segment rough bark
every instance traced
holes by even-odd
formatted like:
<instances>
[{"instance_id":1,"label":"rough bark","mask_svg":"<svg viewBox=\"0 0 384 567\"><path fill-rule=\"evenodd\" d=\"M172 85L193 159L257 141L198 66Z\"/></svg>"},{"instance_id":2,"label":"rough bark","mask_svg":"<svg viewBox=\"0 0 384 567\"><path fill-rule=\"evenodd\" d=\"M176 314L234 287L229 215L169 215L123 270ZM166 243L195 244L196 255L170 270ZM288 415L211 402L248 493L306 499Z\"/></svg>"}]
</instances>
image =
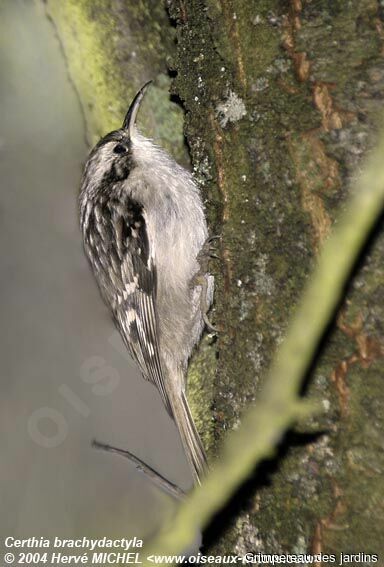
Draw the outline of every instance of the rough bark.
<instances>
[{"instance_id":1,"label":"rough bark","mask_svg":"<svg viewBox=\"0 0 384 567\"><path fill-rule=\"evenodd\" d=\"M318 254L348 194L350 183L367 151L374 145L378 128L381 124L384 92L382 3L372 0L304 0L168 0L167 9L176 32L177 50L170 43L172 26L159 2L67 2L47 1L63 42L72 74L92 125L99 122L94 108L104 108L102 128L110 127L108 105L113 101L113 113L119 120L127 99L125 89L133 78L148 79L147 69L164 74L167 63L177 75L172 87L186 109L185 130L196 175L205 195L212 234L221 234L220 262L211 266L216 278L215 307L212 318L221 331L217 338L206 335L188 373L194 412L205 443L214 457L225 432L238 424L244 408L257 397L269 360L284 337L287 323ZM384 466L383 448L384 398L381 373L384 343L383 235L378 231L356 272L346 300L318 358L306 389L323 402L324 414L302 425L284 444L279 459L266 468L228 513L218 539L212 546L216 553L273 552L349 552L384 553L381 535L383 522ZM104 59L95 72L74 64L76 50L84 49L83 61ZM132 40L141 63L132 66ZM80 28L73 10L81 10L85 18ZM147 49L155 37L158 47L151 56ZM93 58L95 41L100 47Z\"/></svg>"},{"instance_id":2,"label":"rough bark","mask_svg":"<svg viewBox=\"0 0 384 567\"><path fill-rule=\"evenodd\" d=\"M204 180L215 230L222 233L222 269L217 275L216 322L223 330L216 344L217 362L212 389L215 421L214 438L220 438L224 430L236 425L244 406L256 397L264 371L285 330L287 321L308 274L347 194L350 181L367 149L374 144L377 127L381 120L384 72L382 56L383 44L381 14L377 1L350 2L347 10L344 2L219 1L169 2L170 15L177 23L178 39L177 76L175 86L187 108L186 128L195 166ZM383 237L376 238L357 274L337 324L329 336L308 388L310 392L323 400L325 414L304 427L305 432L325 432L310 441L287 444L275 470L270 470L268 486L260 487L247 502L243 513L232 521L216 550L243 552L256 549L268 552L289 551L380 551L379 534L382 523L383 461L380 438L383 430L383 396L380 392L383 345L382 269Z\"/></svg>"}]
</instances>

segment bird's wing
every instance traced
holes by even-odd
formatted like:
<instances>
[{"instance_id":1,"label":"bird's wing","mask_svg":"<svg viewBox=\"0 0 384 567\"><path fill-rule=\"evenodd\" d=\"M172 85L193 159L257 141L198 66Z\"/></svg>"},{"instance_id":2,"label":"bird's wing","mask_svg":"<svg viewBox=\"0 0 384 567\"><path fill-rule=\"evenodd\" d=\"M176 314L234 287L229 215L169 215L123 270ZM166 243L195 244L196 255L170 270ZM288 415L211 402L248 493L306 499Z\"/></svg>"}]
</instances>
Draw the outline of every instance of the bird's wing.
<instances>
[{"instance_id":1,"label":"bird's wing","mask_svg":"<svg viewBox=\"0 0 384 567\"><path fill-rule=\"evenodd\" d=\"M156 309L157 275L153 251L150 246L145 213L143 207L134 201L129 200L123 208L119 207L112 212L111 218L114 229L114 239L117 253L120 262L121 276L119 283L119 295L114 312L115 317L125 342L141 370L144 377L155 384L170 415L172 411L164 380L164 372L161 361L159 347L158 325Z\"/></svg>"}]
</instances>

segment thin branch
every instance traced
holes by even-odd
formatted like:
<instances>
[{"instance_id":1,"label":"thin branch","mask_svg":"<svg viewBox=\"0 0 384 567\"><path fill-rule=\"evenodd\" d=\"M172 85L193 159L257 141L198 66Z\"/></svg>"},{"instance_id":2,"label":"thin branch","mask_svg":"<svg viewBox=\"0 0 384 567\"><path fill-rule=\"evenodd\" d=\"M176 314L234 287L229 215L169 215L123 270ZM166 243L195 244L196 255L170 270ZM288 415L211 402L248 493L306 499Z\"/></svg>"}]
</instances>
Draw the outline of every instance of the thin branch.
<instances>
[{"instance_id":1,"label":"thin branch","mask_svg":"<svg viewBox=\"0 0 384 567\"><path fill-rule=\"evenodd\" d=\"M380 216L384 202L384 136L371 158L366 169L356 184L353 197L325 245L318 264L293 318L287 336L275 358L266 381L266 385L256 405L245 415L241 427L226 438L221 457L202 485L195 490L178 509L177 513L164 527L146 551L150 554L164 555L175 554L188 547L198 530L204 528L215 513L226 503L237 488L251 473L261 461L273 455L281 438L294 421L311 411L308 403L299 398L300 387L328 323L332 320L353 267L370 232Z\"/></svg>"},{"instance_id":2,"label":"thin branch","mask_svg":"<svg viewBox=\"0 0 384 567\"><path fill-rule=\"evenodd\" d=\"M162 490L166 492L174 498L178 500L183 500L187 494L176 485L164 477L150 466L127 450L118 448L93 439L92 444L94 448L117 454L126 458L133 463L138 471L142 473L155 485Z\"/></svg>"}]
</instances>

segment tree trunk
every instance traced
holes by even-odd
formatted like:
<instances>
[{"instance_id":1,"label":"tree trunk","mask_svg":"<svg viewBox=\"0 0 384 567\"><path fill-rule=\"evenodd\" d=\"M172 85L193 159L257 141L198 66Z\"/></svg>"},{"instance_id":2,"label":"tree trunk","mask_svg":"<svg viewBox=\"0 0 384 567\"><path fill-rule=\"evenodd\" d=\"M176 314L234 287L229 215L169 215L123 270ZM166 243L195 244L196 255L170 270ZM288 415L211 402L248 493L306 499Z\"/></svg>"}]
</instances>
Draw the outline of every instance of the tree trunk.
<instances>
[{"instance_id":1,"label":"tree trunk","mask_svg":"<svg viewBox=\"0 0 384 567\"><path fill-rule=\"evenodd\" d=\"M167 61L174 49L174 31L169 24L169 19L162 4L153 0L44 0L48 17L52 20L62 45L70 76L78 93L84 114L89 140L92 146L103 134L121 126L121 122L133 97L141 86L149 80L155 80L145 99L140 119L144 133L155 137L157 142L173 153L176 159L185 165L190 161L185 147L183 133L183 113L181 108L169 99L170 80L167 68Z\"/></svg>"},{"instance_id":2,"label":"tree trunk","mask_svg":"<svg viewBox=\"0 0 384 567\"><path fill-rule=\"evenodd\" d=\"M167 65L176 76L171 89L182 100L185 111L185 130L195 174L206 198L211 233L221 235L219 262L211 264L216 283L215 306L210 318L221 329L217 338L207 334L191 364L189 392L196 421L212 457L216 456L223 435L240 422L243 409L257 397L266 369L285 332L287 324L323 244L348 195L351 179L356 175L363 157L375 143L377 130L381 124L384 93L383 2L367 0L168 0L166 8L154 0L129 1L109 0L95 2L47 0L48 9L58 29L91 131L95 136L110 129L123 114L131 95L143 81L160 74L162 103L148 97L148 108L156 109L148 128L154 129L178 159L185 162L180 132L180 113L174 108L169 116L165 93L168 87ZM214 526L211 548L215 553L269 552L384 553L381 535L384 515L383 445L384 401L381 371L384 348L384 323L383 236L378 230L355 274L338 319L329 332L307 385L308 393L322 400L324 413L301 426L285 440L278 459L267 465ZM177 43L172 44L175 26Z\"/></svg>"}]
</instances>

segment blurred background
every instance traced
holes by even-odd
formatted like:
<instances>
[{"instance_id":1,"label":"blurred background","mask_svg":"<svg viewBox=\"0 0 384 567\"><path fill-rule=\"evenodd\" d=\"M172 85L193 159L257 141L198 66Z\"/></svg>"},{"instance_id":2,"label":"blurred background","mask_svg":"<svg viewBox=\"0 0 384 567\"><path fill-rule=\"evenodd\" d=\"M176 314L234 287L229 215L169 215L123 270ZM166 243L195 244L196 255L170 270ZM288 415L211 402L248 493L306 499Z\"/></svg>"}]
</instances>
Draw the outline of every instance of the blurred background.
<instances>
[{"instance_id":1,"label":"blurred background","mask_svg":"<svg viewBox=\"0 0 384 567\"><path fill-rule=\"evenodd\" d=\"M53 28L40 5L32 0L3 0L0 4L0 175L1 179L0 208L1 290L0 347L1 351L0 440L1 459L0 480L0 535L17 537L46 536L104 535L145 537L155 529L164 514L172 511L173 501L155 488L124 458L91 449L91 442L94 438L131 451L184 488L189 486L190 478L176 430L153 387L142 379L127 355L101 299L83 253L77 214L77 196L82 166L88 151L83 117L76 93L68 77L62 52Z\"/></svg>"}]
</instances>

